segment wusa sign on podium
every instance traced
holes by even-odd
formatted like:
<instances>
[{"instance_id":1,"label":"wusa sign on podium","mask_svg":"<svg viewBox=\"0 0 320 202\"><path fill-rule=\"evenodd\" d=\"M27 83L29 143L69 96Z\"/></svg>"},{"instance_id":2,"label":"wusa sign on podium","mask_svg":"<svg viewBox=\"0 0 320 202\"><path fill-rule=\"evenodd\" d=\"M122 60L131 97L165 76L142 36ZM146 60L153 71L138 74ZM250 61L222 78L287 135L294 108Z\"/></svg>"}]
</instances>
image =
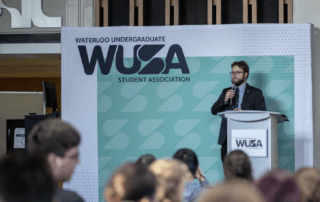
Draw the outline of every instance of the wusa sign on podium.
<instances>
[{"instance_id":1,"label":"wusa sign on podium","mask_svg":"<svg viewBox=\"0 0 320 202\"><path fill-rule=\"evenodd\" d=\"M217 114L220 116L227 119L228 130L228 143L228 152L233 150L238 149L242 150L247 153L250 158L252 165L254 178L257 179L263 175L266 172L274 168L278 168L278 123L282 123L283 120L280 114L276 112L256 111L228 111Z\"/></svg>"},{"instance_id":2,"label":"wusa sign on podium","mask_svg":"<svg viewBox=\"0 0 320 202\"><path fill-rule=\"evenodd\" d=\"M268 149L267 140L267 129L253 129L251 130L232 130L231 134L231 138L232 144L231 150L235 150L238 149L242 150L247 153L250 157L268 157L268 152L267 154Z\"/></svg>"}]
</instances>

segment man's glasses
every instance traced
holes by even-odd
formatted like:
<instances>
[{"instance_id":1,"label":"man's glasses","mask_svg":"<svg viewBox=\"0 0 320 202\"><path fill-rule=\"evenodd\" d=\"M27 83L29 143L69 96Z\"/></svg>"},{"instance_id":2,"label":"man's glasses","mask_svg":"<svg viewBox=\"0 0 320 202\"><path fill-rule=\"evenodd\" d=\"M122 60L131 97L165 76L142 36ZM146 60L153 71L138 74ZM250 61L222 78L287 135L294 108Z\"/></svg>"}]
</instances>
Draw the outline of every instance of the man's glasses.
<instances>
[{"instance_id":1,"label":"man's glasses","mask_svg":"<svg viewBox=\"0 0 320 202\"><path fill-rule=\"evenodd\" d=\"M245 72L240 72L236 71L238 72L230 72L229 74L232 76L236 75L240 75L240 74Z\"/></svg>"}]
</instances>

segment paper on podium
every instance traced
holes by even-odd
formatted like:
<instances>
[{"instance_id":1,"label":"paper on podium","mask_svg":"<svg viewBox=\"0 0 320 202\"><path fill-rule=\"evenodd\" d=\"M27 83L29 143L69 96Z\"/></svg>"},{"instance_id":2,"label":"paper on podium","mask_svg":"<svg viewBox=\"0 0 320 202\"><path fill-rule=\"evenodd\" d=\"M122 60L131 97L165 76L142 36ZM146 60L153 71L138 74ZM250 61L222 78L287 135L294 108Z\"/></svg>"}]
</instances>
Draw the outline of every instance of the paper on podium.
<instances>
[{"instance_id":1,"label":"paper on podium","mask_svg":"<svg viewBox=\"0 0 320 202\"><path fill-rule=\"evenodd\" d=\"M18 148L25 148L25 128L16 128L14 131L14 144L13 148L17 149Z\"/></svg>"}]
</instances>

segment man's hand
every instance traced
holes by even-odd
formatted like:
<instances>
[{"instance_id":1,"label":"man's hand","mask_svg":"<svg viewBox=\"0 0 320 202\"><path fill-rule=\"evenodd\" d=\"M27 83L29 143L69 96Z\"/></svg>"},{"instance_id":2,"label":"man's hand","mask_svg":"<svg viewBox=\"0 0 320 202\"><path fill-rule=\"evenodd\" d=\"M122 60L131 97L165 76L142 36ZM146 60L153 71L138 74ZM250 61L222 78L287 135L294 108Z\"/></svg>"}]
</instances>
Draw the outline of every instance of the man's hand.
<instances>
[{"instance_id":1,"label":"man's hand","mask_svg":"<svg viewBox=\"0 0 320 202\"><path fill-rule=\"evenodd\" d=\"M226 103L229 99L234 97L235 95L235 94L234 90L230 89L231 90L227 91L224 102Z\"/></svg>"},{"instance_id":2,"label":"man's hand","mask_svg":"<svg viewBox=\"0 0 320 202\"><path fill-rule=\"evenodd\" d=\"M242 111L242 109L240 108L235 108L234 111Z\"/></svg>"},{"instance_id":3,"label":"man's hand","mask_svg":"<svg viewBox=\"0 0 320 202\"><path fill-rule=\"evenodd\" d=\"M200 167L199 165L195 173L195 178L199 180L200 182L205 180L206 179L203 173L202 172L201 168Z\"/></svg>"}]
</instances>

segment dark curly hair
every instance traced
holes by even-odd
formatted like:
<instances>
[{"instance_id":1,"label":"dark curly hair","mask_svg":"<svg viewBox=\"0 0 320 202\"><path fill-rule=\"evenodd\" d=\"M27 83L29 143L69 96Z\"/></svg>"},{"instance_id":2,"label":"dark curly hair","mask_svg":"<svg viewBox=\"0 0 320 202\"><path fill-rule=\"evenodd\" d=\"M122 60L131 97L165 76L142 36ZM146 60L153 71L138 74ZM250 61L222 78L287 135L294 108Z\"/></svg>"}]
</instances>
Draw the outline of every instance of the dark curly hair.
<instances>
[{"instance_id":1,"label":"dark curly hair","mask_svg":"<svg viewBox=\"0 0 320 202\"><path fill-rule=\"evenodd\" d=\"M190 149L184 148L180 149L173 155L174 160L175 159L177 159L185 163L188 167L190 171L194 176L198 166L198 159L196 154L195 153L195 152Z\"/></svg>"}]
</instances>

